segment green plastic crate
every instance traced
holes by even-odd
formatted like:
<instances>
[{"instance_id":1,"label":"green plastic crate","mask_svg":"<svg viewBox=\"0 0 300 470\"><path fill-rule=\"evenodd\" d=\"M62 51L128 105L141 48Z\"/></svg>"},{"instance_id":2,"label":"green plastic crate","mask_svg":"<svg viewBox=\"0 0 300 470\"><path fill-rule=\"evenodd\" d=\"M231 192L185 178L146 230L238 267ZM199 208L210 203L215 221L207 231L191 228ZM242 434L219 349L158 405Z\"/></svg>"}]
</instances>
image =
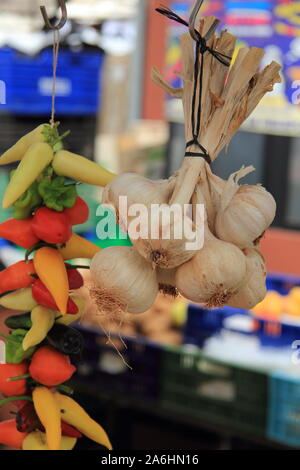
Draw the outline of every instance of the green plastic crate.
<instances>
[{"instance_id":1,"label":"green plastic crate","mask_svg":"<svg viewBox=\"0 0 300 470\"><path fill-rule=\"evenodd\" d=\"M264 436L266 427L267 411L267 390L268 378L265 372L238 367L229 363L223 362L213 359L197 351L190 351L183 347L169 347L164 350L162 364L161 389L161 403L162 407L197 419L201 419L213 425L222 425L229 429L247 432L252 434Z\"/></svg>"}]
</instances>

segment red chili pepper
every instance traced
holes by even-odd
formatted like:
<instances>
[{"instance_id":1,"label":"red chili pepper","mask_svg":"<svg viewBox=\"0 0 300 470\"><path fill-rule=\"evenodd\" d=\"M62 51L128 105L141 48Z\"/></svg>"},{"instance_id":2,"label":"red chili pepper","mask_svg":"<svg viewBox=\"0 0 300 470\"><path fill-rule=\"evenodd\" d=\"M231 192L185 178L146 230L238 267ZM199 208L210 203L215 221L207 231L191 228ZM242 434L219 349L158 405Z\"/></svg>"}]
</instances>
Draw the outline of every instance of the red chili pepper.
<instances>
[{"instance_id":1,"label":"red chili pepper","mask_svg":"<svg viewBox=\"0 0 300 470\"><path fill-rule=\"evenodd\" d=\"M17 429L16 421L13 419L14 420L10 420L2 421L0 424L0 444L9 446L10 447L17 449L22 449L22 445L23 441L28 434L19 432Z\"/></svg>"},{"instance_id":2,"label":"red chili pepper","mask_svg":"<svg viewBox=\"0 0 300 470\"><path fill-rule=\"evenodd\" d=\"M73 268L68 268L67 271L68 278L69 284L69 288L72 290L74 290L78 289L83 286L84 283L83 278L77 269Z\"/></svg>"},{"instance_id":3,"label":"red chili pepper","mask_svg":"<svg viewBox=\"0 0 300 470\"><path fill-rule=\"evenodd\" d=\"M82 436L82 434L76 429L70 425L62 421L61 424L62 435L70 437L79 438L83 437Z\"/></svg>"},{"instance_id":4,"label":"red chili pepper","mask_svg":"<svg viewBox=\"0 0 300 470\"><path fill-rule=\"evenodd\" d=\"M32 402L27 402L18 412L16 416L17 431L24 433L29 433L37 429L45 433L45 429L40 420L35 410L34 406ZM61 426L62 435L77 438L81 438L82 434L76 429L66 423L62 421Z\"/></svg>"},{"instance_id":5,"label":"red chili pepper","mask_svg":"<svg viewBox=\"0 0 300 470\"><path fill-rule=\"evenodd\" d=\"M34 299L38 304L51 309L55 310L59 310L57 305L53 297L49 291L40 279L34 281L32 288L32 295ZM74 301L70 297L67 304L67 313L76 315L78 312L78 308Z\"/></svg>"},{"instance_id":6,"label":"red chili pepper","mask_svg":"<svg viewBox=\"0 0 300 470\"><path fill-rule=\"evenodd\" d=\"M8 380L9 378L22 376L27 373L28 369L28 364L25 362L18 364L0 364L0 393L8 397L22 395L26 395L26 379L22 379L11 381Z\"/></svg>"},{"instance_id":7,"label":"red chili pepper","mask_svg":"<svg viewBox=\"0 0 300 470\"><path fill-rule=\"evenodd\" d=\"M67 242L70 238L72 234L71 224L68 217L64 213L55 211L46 207L40 207L35 213L32 219L32 228L34 233L39 239L48 243L55 244L63 244Z\"/></svg>"},{"instance_id":8,"label":"red chili pepper","mask_svg":"<svg viewBox=\"0 0 300 470\"><path fill-rule=\"evenodd\" d=\"M76 370L76 369L70 362L69 356L61 353L51 346L42 346L33 354L29 368L29 372L32 378L39 383L48 387L52 387L61 384L70 379Z\"/></svg>"},{"instance_id":9,"label":"red chili pepper","mask_svg":"<svg viewBox=\"0 0 300 470\"><path fill-rule=\"evenodd\" d=\"M85 223L88 219L89 215L89 210L88 206L85 201L81 198L77 197L74 205L72 208L68 208L63 211L63 212L68 218L71 225L76 225Z\"/></svg>"},{"instance_id":10,"label":"red chili pepper","mask_svg":"<svg viewBox=\"0 0 300 470\"><path fill-rule=\"evenodd\" d=\"M0 224L0 237L10 241L23 248L27 249L38 243L39 239L34 233L31 225L32 219L31 218L23 220L10 219Z\"/></svg>"},{"instance_id":11,"label":"red chili pepper","mask_svg":"<svg viewBox=\"0 0 300 470\"><path fill-rule=\"evenodd\" d=\"M45 429L41 429L41 424L32 402L27 402L18 412L16 416L16 424L18 432L25 432L29 433L38 429L43 430Z\"/></svg>"},{"instance_id":12,"label":"red chili pepper","mask_svg":"<svg viewBox=\"0 0 300 470\"><path fill-rule=\"evenodd\" d=\"M0 272L0 294L10 291L28 287L34 282L34 278L30 275L35 273L35 269L32 261L27 262L23 261L19 261L5 269Z\"/></svg>"}]
</instances>

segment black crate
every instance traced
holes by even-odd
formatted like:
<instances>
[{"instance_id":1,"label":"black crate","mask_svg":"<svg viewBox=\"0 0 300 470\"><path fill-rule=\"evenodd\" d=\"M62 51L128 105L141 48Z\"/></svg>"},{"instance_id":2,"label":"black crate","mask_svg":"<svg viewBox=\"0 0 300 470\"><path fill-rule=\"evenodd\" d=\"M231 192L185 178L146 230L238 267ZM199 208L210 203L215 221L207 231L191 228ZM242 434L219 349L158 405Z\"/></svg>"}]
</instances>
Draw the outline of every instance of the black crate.
<instances>
[{"instance_id":1,"label":"black crate","mask_svg":"<svg viewBox=\"0 0 300 470\"><path fill-rule=\"evenodd\" d=\"M118 345L118 351L109 343L105 334L97 330L80 327L85 339L85 349L83 353L83 359L78 368L78 378L89 379L95 386L99 385L102 390L108 390L113 393L130 394L133 396L142 397L153 400L158 400L160 392L160 380L162 349L159 345L152 344L141 339L124 338L125 347L117 336L111 339Z\"/></svg>"}]
</instances>

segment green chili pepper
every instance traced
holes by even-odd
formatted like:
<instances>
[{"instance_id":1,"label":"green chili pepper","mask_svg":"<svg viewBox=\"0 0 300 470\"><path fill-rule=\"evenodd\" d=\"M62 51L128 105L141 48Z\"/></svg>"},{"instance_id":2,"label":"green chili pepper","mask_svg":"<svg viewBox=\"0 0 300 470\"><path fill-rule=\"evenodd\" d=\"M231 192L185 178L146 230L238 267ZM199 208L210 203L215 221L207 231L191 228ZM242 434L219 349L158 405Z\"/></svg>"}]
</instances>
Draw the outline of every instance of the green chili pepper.
<instances>
[{"instance_id":1,"label":"green chili pepper","mask_svg":"<svg viewBox=\"0 0 300 470\"><path fill-rule=\"evenodd\" d=\"M16 315L11 316L7 318L6 317L5 324L6 326L11 329L30 329L32 325L31 316L31 312L27 313Z\"/></svg>"},{"instance_id":2,"label":"green chili pepper","mask_svg":"<svg viewBox=\"0 0 300 470\"><path fill-rule=\"evenodd\" d=\"M38 183L34 182L28 189L25 193L21 195L19 199L13 205L14 209L13 216L15 219L22 220L27 218L31 216L34 209L40 206L42 202L42 199L38 191Z\"/></svg>"},{"instance_id":3,"label":"green chili pepper","mask_svg":"<svg viewBox=\"0 0 300 470\"><path fill-rule=\"evenodd\" d=\"M38 185L38 190L40 195L43 199L45 204L48 208L53 209L60 212L66 208L70 208L74 206L77 197L77 193L75 185L65 185L65 178L61 176L58 176L52 179L45 178L40 181Z\"/></svg>"},{"instance_id":4,"label":"green chili pepper","mask_svg":"<svg viewBox=\"0 0 300 470\"><path fill-rule=\"evenodd\" d=\"M6 339L5 352L5 359L6 363L15 364L19 364L32 355L36 348L34 346L26 351L23 350L22 343L24 338L28 331L20 328L12 331L11 335L1 335Z\"/></svg>"}]
</instances>

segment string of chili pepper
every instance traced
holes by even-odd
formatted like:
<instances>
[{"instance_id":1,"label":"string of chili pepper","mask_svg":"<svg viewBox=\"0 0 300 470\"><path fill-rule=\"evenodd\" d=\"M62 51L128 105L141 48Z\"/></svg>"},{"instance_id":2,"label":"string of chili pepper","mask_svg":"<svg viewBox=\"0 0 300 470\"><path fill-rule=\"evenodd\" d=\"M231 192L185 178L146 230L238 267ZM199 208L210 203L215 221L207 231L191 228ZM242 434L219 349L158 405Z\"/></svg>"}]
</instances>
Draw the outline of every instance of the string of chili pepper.
<instances>
[{"instance_id":1,"label":"string of chili pepper","mask_svg":"<svg viewBox=\"0 0 300 470\"><path fill-rule=\"evenodd\" d=\"M60 41L60 37L59 30L54 30L53 35L54 35L53 44L53 74L52 93L52 97L51 116L50 123L51 127L55 127L55 108L56 90L56 86L57 70L59 53Z\"/></svg>"}]
</instances>

